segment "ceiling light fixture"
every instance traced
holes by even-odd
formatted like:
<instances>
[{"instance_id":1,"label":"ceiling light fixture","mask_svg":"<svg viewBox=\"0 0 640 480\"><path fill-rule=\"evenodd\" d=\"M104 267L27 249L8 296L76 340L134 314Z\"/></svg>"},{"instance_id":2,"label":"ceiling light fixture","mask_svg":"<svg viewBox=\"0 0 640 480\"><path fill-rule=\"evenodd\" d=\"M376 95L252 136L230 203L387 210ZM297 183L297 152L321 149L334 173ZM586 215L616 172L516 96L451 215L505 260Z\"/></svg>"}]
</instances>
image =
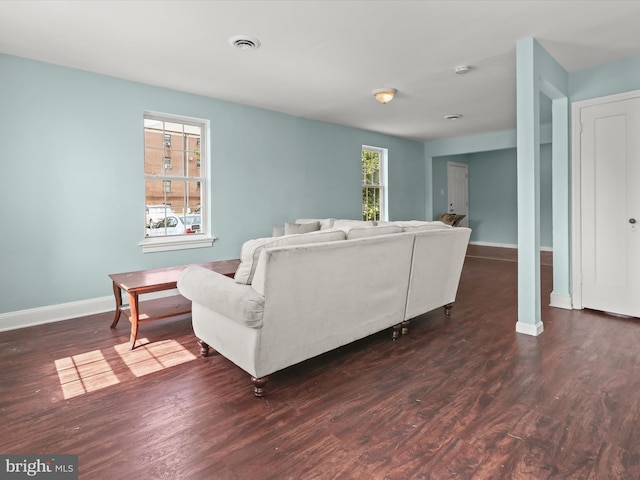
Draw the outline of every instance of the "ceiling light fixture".
<instances>
[{"instance_id":1,"label":"ceiling light fixture","mask_svg":"<svg viewBox=\"0 0 640 480\"><path fill-rule=\"evenodd\" d=\"M244 35L235 35L237 36L230 37L228 41L230 45L234 46L242 50L253 50L257 49L261 46L261 42L256 38L250 36Z\"/></svg>"},{"instance_id":2,"label":"ceiling light fixture","mask_svg":"<svg viewBox=\"0 0 640 480\"><path fill-rule=\"evenodd\" d=\"M394 88L381 88L373 91L373 95L378 102L384 104L389 103L394 97L398 90Z\"/></svg>"},{"instance_id":3,"label":"ceiling light fixture","mask_svg":"<svg viewBox=\"0 0 640 480\"><path fill-rule=\"evenodd\" d=\"M467 65L463 65L455 67L455 73L459 75L463 75L467 73L471 70L471 67Z\"/></svg>"},{"instance_id":4,"label":"ceiling light fixture","mask_svg":"<svg viewBox=\"0 0 640 480\"><path fill-rule=\"evenodd\" d=\"M444 118L448 120L456 120L462 118L463 115L461 114L448 114L450 115L445 115Z\"/></svg>"}]
</instances>

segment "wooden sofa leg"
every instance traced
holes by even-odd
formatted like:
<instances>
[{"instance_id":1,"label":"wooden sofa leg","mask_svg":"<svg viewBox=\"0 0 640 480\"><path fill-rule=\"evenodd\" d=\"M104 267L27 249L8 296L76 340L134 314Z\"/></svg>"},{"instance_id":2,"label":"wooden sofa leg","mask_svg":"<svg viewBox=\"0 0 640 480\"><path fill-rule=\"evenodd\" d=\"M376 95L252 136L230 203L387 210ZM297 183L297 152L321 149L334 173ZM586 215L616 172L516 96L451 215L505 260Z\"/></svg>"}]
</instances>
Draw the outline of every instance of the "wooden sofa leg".
<instances>
[{"instance_id":1,"label":"wooden sofa leg","mask_svg":"<svg viewBox=\"0 0 640 480\"><path fill-rule=\"evenodd\" d=\"M406 320L401 323L401 334L403 335L407 335L409 331L409 325L410 321L408 320Z\"/></svg>"},{"instance_id":2,"label":"wooden sofa leg","mask_svg":"<svg viewBox=\"0 0 640 480\"><path fill-rule=\"evenodd\" d=\"M452 303L450 303L444 306L445 311L445 315L448 317L450 316L451 310L452 309L454 304Z\"/></svg>"},{"instance_id":3,"label":"wooden sofa leg","mask_svg":"<svg viewBox=\"0 0 640 480\"><path fill-rule=\"evenodd\" d=\"M208 344L201 340L198 340L197 342L200 347L200 355L203 357L207 357L209 354L209 350L210 348Z\"/></svg>"},{"instance_id":4,"label":"wooden sofa leg","mask_svg":"<svg viewBox=\"0 0 640 480\"><path fill-rule=\"evenodd\" d=\"M265 391L265 387L267 383L268 379L268 376L264 377L258 378L252 376L251 379L254 386L254 395L259 398L260 398L264 397Z\"/></svg>"},{"instance_id":5,"label":"wooden sofa leg","mask_svg":"<svg viewBox=\"0 0 640 480\"><path fill-rule=\"evenodd\" d=\"M400 336L402 328L402 323L401 323L393 326L392 334L392 338L393 340L397 340Z\"/></svg>"}]
</instances>

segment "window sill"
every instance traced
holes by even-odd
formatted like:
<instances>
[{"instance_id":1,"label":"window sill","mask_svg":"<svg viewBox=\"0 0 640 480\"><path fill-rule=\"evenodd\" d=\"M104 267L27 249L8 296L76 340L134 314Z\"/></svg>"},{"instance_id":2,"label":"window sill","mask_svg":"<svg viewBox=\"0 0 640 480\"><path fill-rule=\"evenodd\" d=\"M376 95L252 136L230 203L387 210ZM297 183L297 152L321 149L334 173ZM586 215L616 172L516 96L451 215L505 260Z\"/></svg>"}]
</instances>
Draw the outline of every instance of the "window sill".
<instances>
[{"instance_id":1,"label":"window sill","mask_svg":"<svg viewBox=\"0 0 640 480\"><path fill-rule=\"evenodd\" d=\"M214 237L206 235L179 235L181 236L176 236L152 238L145 238L140 244L142 247L144 253L150 253L166 251L211 247L216 238Z\"/></svg>"}]
</instances>

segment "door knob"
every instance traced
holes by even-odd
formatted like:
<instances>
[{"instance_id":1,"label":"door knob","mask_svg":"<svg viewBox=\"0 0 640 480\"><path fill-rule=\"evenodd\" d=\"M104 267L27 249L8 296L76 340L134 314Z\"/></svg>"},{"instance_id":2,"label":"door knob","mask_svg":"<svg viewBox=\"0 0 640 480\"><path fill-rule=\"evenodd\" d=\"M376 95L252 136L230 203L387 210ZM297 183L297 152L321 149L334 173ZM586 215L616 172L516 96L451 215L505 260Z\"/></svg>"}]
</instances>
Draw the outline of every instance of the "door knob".
<instances>
[{"instance_id":1,"label":"door knob","mask_svg":"<svg viewBox=\"0 0 640 480\"><path fill-rule=\"evenodd\" d=\"M634 224L636 223L636 219L634 218L630 218L629 221L630 224Z\"/></svg>"}]
</instances>

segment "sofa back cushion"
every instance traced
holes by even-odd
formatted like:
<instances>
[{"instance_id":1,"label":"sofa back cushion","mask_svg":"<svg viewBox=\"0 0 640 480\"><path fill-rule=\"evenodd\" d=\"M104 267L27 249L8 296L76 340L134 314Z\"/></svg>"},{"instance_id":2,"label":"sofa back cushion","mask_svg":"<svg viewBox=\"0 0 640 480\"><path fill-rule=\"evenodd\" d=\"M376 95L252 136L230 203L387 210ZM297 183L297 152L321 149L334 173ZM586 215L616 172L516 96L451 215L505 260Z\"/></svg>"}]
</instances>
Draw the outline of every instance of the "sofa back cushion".
<instances>
[{"instance_id":1,"label":"sofa back cushion","mask_svg":"<svg viewBox=\"0 0 640 480\"><path fill-rule=\"evenodd\" d=\"M297 223L293 223L287 222L284 226L284 235L301 234L306 233L310 233L315 231L320 230L320 221L312 221L314 222Z\"/></svg>"},{"instance_id":2,"label":"sofa back cushion","mask_svg":"<svg viewBox=\"0 0 640 480\"><path fill-rule=\"evenodd\" d=\"M404 232L416 232L432 230L438 230L449 229L454 228L440 221L434 221L421 225L407 225L402 227Z\"/></svg>"},{"instance_id":3,"label":"sofa back cushion","mask_svg":"<svg viewBox=\"0 0 640 480\"><path fill-rule=\"evenodd\" d=\"M384 235L396 233L401 233L403 230L403 228L399 226L390 225L386 226L360 227L351 228L347 233L347 240L349 240L366 237Z\"/></svg>"},{"instance_id":4,"label":"sofa back cushion","mask_svg":"<svg viewBox=\"0 0 640 480\"><path fill-rule=\"evenodd\" d=\"M249 240L244 243L241 250L241 262L235 274L234 280L240 284L251 284L255 270L260 254L265 247L269 247L294 245L332 241L345 240L346 236L344 232L340 231L318 231L305 234L298 234L279 237L269 237Z\"/></svg>"},{"instance_id":5,"label":"sofa back cushion","mask_svg":"<svg viewBox=\"0 0 640 480\"><path fill-rule=\"evenodd\" d=\"M310 219L312 218L300 218L295 220L295 223L298 224L312 223L318 221L320 225L320 230L328 229L333 227L333 224L335 220L334 218Z\"/></svg>"},{"instance_id":6,"label":"sofa back cushion","mask_svg":"<svg viewBox=\"0 0 640 480\"><path fill-rule=\"evenodd\" d=\"M371 227L375 226L375 222L373 221L354 220L346 219L337 219L333 224L332 229L339 229L347 232L353 228Z\"/></svg>"}]
</instances>

